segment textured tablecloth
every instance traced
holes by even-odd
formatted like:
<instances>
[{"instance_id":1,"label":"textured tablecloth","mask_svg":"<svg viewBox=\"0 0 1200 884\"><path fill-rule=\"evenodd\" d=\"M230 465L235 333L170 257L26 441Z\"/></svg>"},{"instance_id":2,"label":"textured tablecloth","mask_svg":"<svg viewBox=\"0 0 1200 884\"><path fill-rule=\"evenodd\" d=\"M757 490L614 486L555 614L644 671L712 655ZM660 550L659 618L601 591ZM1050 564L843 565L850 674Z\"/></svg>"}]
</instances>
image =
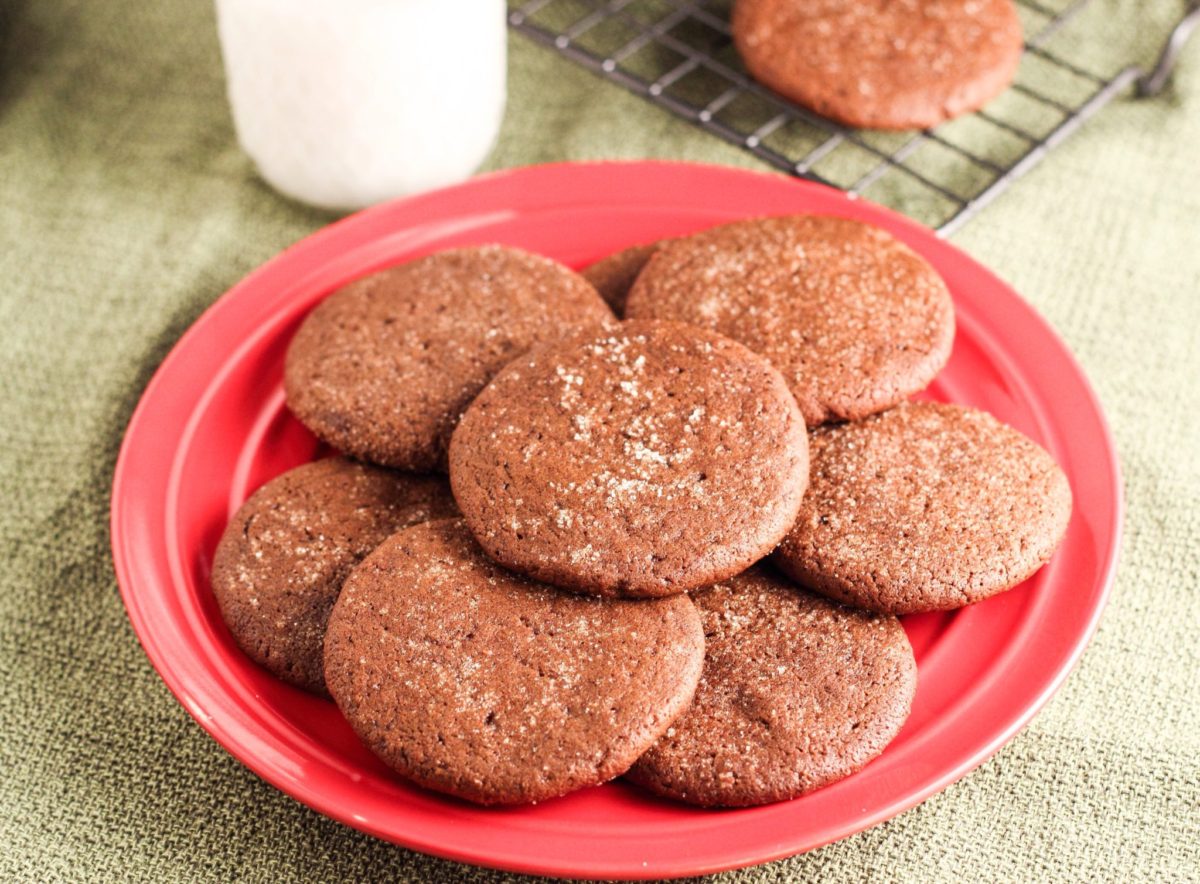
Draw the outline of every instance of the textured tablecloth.
<instances>
[{"instance_id":1,"label":"textured tablecloth","mask_svg":"<svg viewBox=\"0 0 1200 884\"><path fill-rule=\"evenodd\" d=\"M0 880L242 881L367 880L501 881L509 876L428 858L382 843L319 816L259 780L210 739L173 699L149 665L127 621L112 573L107 522L111 474L123 430L151 372L196 316L240 276L330 218L279 198L257 179L231 133L211 8L205 2L0 0L0 753ZM1120 100L954 239L1010 282L1064 335L1094 382L1113 426L1124 466L1128 506L1123 557L1112 599L1094 642L1061 692L1006 749L961 782L892 822L803 857L728 874L725 881L1134 880L1200 879L1200 653L1200 146L1200 51L1189 50L1172 90L1155 101ZM656 156L753 165L750 158L514 35L511 42L511 104L491 168L563 159ZM1104 52L1145 59L1182 3L1101 0L1107 17Z\"/></svg>"}]
</instances>

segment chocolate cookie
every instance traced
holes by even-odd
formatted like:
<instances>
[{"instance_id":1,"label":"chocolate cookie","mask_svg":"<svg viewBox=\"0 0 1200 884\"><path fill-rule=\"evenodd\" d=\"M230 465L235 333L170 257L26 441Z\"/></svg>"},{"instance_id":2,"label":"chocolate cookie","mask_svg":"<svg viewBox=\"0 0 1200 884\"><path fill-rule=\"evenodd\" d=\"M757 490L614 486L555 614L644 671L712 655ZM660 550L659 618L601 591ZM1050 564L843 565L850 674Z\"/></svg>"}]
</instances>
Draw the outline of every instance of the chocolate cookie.
<instances>
[{"instance_id":1,"label":"chocolate cookie","mask_svg":"<svg viewBox=\"0 0 1200 884\"><path fill-rule=\"evenodd\" d=\"M898 619L845 608L795 588L766 570L755 568L694 596L707 637L703 674L692 705L633 767L628 777L660 794L703 806L749 806L790 799L850 775L874 759L897 734L909 713L917 682L917 663Z\"/></svg>"},{"instance_id":2,"label":"chocolate cookie","mask_svg":"<svg viewBox=\"0 0 1200 884\"><path fill-rule=\"evenodd\" d=\"M316 308L299 329L286 355L285 384L289 407L317 436L341 451L372 462L413 470L444 469L445 449L459 414L498 369L534 345L555 340L572 330L611 323L613 316L590 283L554 261L510 248L491 246L446 251L365 277L337 291Z\"/></svg>"},{"instance_id":3,"label":"chocolate cookie","mask_svg":"<svg viewBox=\"0 0 1200 884\"><path fill-rule=\"evenodd\" d=\"M324 693L322 646L329 613L349 571L381 542L397 530L430 519L458 514L444 478L399 473L335 457L297 467L264 484L239 509L220 538L213 563L212 585L220 610L237 644L253 660L283 680L313 692Z\"/></svg>"},{"instance_id":4,"label":"chocolate cookie","mask_svg":"<svg viewBox=\"0 0 1200 884\"><path fill-rule=\"evenodd\" d=\"M678 323L626 322L621 327L533 351L505 368L470 406L450 442L450 483L468 525L484 549L499 562L531 577L581 592L607 596L663 596L731 577L771 551L791 526L807 481L807 440L802 417L780 374L764 359L716 333Z\"/></svg>"},{"instance_id":5,"label":"chocolate cookie","mask_svg":"<svg viewBox=\"0 0 1200 884\"><path fill-rule=\"evenodd\" d=\"M630 319L672 319L706 327L733 338L772 361L787 380L810 427L827 421L856 419L887 408L925 387L947 361L953 343L954 315L950 294L937 272L917 254L883 230L851 220L820 216L791 216L742 221L720 226L662 246L637 279L625 307Z\"/></svg>"},{"instance_id":6,"label":"chocolate cookie","mask_svg":"<svg viewBox=\"0 0 1200 884\"><path fill-rule=\"evenodd\" d=\"M978 601L1023 582L1048 560L1066 532L1072 505L1068 480L1049 454L1030 440L986 413L955 405L915 401L859 423L820 428L812 434L812 482L796 523L773 560L800 583L835 599L870 610L899 614L952 609Z\"/></svg>"},{"instance_id":7,"label":"chocolate cookie","mask_svg":"<svg viewBox=\"0 0 1200 884\"><path fill-rule=\"evenodd\" d=\"M820 114L850 126L889 129L926 128L983 106L1011 84L1022 53L1022 30L1013 0L921 0L915 3L892 0L737 0L731 19L734 42L752 76L780 94Z\"/></svg>"},{"instance_id":8,"label":"chocolate cookie","mask_svg":"<svg viewBox=\"0 0 1200 884\"><path fill-rule=\"evenodd\" d=\"M704 637L695 608L686 597L649 601L605 601L570 595L503 570L487 558L460 521L446 520L409 528L386 541L350 575L331 617L325 651L326 677L334 699L362 740L393 769L424 786L484 804L536 802L604 782L624 772L666 729L691 701L702 667Z\"/></svg>"},{"instance_id":9,"label":"chocolate cookie","mask_svg":"<svg viewBox=\"0 0 1200 884\"><path fill-rule=\"evenodd\" d=\"M590 265L581 271L581 275L595 286L601 296L618 316L622 315L627 295L638 275L659 247L661 243L651 243L627 248L612 254Z\"/></svg>"}]
</instances>

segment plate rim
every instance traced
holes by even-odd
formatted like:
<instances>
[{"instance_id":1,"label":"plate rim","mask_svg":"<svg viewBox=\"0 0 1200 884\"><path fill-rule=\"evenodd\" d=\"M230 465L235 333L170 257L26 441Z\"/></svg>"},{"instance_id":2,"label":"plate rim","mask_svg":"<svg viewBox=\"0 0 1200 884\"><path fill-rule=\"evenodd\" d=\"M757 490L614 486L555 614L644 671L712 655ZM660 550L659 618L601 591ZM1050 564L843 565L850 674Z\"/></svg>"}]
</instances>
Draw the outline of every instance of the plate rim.
<instances>
[{"instance_id":1,"label":"plate rim","mask_svg":"<svg viewBox=\"0 0 1200 884\"><path fill-rule=\"evenodd\" d=\"M1030 304L991 271L920 224L896 212L823 185L770 173L710 164L652 160L633 161L564 162L520 167L478 176L455 186L383 203L331 223L298 240L247 274L208 306L177 339L144 388L125 430L113 475L109 529L114 568L129 621L152 666L180 704L222 748L271 785L319 813L384 840L447 859L509 871L568 877L599 875L629 879L673 877L711 873L786 858L853 835L908 810L951 785L985 762L1027 725L1074 670L1095 633L1112 592L1121 551L1125 505L1120 465L1112 431L1096 391L1076 358L1059 334ZM592 856L593 870L565 867L559 862L540 862L535 858L495 858L461 847L404 838L369 821L357 820L298 781L281 782L236 739L225 726L190 703L183 678L148 632L147 616L137 596L133 556L123 548L124 520L129 514L126 491L132 482L132 449L159 395L159 389L172 373L184 344L203 334L223 305L256 286L259 280L350 229L367 228L398 211L422 212L446 199L499 183L519 183L522 179L607 173L622 175L691 175L770 180L772 186L813 189L869 208L929 248L945 250L1002 289L1043 332L1069 364L1100 431L1112 508L1106 554L1100 565L1100 590L1085 627L1076 634L1068 651L1021 712L963 759L899 800L889 801L848 830L818 839L805 839L802 847L790 841L703 865L630 867L629 863ZM544 201L546 209L563 204L557 198Z\"/></svg>"}]
</instances>

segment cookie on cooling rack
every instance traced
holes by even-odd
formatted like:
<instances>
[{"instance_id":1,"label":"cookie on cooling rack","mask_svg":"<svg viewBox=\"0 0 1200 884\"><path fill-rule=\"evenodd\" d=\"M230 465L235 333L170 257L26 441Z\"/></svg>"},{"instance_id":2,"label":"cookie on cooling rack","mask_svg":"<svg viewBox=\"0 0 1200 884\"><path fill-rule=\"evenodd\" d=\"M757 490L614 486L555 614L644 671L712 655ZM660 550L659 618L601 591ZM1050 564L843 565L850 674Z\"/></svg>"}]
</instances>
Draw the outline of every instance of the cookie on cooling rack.
<instances>
[{"instance_id":1,"label":"cookie on cooling rack","mask_svg":"<svg viewBox=\"0 0 1200 884\"><path fill-rule=\"evenodd\" d=\"M849 219L803 215L745 220L720 226L662 245L637 278L625 307L628 319L674 319L711 329L736 340L770 360L786 379L810 427L827 421L856 419L885 409L924 388L947 361L953 343L954 313L949 291L938 273L921 257L884 230Z\"/></svg>"},{"instance_id":2,"label":"cookie on cooling rack","mask_svg":"<svg viewBox=\"0 0 1200 884\"><path fill-rule=\"evenodd\" d=\"M678 593L733 576L771 551L791 526L807 481L807 439L803 419L782 377L766 360L737 343L712 332L679 323L641 321L535 350L506 367L470 405L453 437L450 450L451 486L469 527L488 554L509 568L537 579L580 592L608 596L650 597Z\"/></svg>"},{"instance_id":3,"label":"cookie on cooling rack","mask_svg":"<svg viewBox=\"0 0 1200 884\"><path fill-rule=\"evenodd\" d=\"M631 769L629 778L659 794L702 806L750 806L790 799L850 775L875 758L896 735L909 714L917 683L917 667L905 633L897 618L849 609L794 587L761 565L712 588L692 594L707 635L703 675L691 706Z\"/></svg>"},{"instance_id":4,"label":"cookie on cooling rack","mask_svg":"<svg viewBox=\"0 0 1200 884\"><path fill-rule=\"evenodd\" d=\"M368 276L333 293L308 316L288 348L285 369L286 400L293 413L321 439L343 452L371 462L411 470L444 469L447 443L460 413L497 370L532 346L557 339L574 330L611 323L614 317L590 283L555 261L511 248L488 246L446 251Z\"/></svg>"},{"instance_id":5,"label":"cookie on cooling rack","mask_svg":"<svg viewBox=\"0 0 1200 884\"><path fill-rule=\"evenodd\" d=\"M393 532L426 520L458 514L446 481L440 477L400 473L335 457L297 467L263 485L241 507L226 528L218 544L213 565L212 586L223 617L238 645L257 663L281 679L312 692L324 693L322 648L328 615L347 575L356 564Z\"/></svg>"},{"instance_id":6,"label":"cookie on cooling rack","mask_svg":"<svg viewBox=\"0 0 1200 884\"><path fill-rule=\"evenodd\" d=\"M505 571L483 554L461 521L446 520L413 527L388 539L351 574L330 619L325 655L326 679L335 701L364 743L391 767L420 785L487 805L536 802L606 781L624 772L686 708L695 690L703 662L704 636L696 609L686 596L647 601L600 600L565 593Z\"/></svg>"},{"instance_id":7,"label":"cookie on cooling rack","mask_svg":"<svg viewBox=\"0 0 1200 884\"><path fill-rule=\"evenodd\" d=\"M827 596L864 609L901 614L957 608L978 601L1021 583L1046 563L1065 535L1073 503L1066 475L1046 451L1019 432L981 411L948 404L914 401L860 422L819 428L810 437L812 460L811 484L795 525L772 560L795 580Z\"/></svg>"},{"instance_id":8,"label":"cookie on cooling rack","mask_svg":"<svg viewBox=\"0 0 1200 884\"><path fill-rule=\"evenodd\" d=\"M1021 24L1013 0L923 0L917 4L886 0L737 0L732 15L732 32L738 52L753 77L790 100L848 126L887 129L924 129L981 107L1012 84L1023 48Z\"/></svg>"}]
</instances>

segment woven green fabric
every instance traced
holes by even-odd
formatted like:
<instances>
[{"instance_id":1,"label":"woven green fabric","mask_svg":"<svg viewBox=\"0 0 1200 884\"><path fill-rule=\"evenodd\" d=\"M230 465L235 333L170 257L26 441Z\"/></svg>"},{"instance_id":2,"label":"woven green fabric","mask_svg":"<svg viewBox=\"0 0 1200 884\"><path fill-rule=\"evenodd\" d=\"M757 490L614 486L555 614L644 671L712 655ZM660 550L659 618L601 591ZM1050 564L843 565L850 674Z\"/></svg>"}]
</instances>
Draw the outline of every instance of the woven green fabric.
<instances>
[{"instance_id":1,"label":"woven green fabric","mask_svg":"<svg viewBox=\"0 0 1200 884\"><path fill-rule=\"evenodd\" d=\"M160 683L128 626L112 573L107 524L110 479L123 429L146 382L171 345L205 307L254 266L330 219L279 198L259 181L232 136L211 9L205 2L2 0L0 10L0 680L0 880L240 881L361 880L501 881L510 876L432 859L371 839L315 814L257 779L202 732ZM890 823L806 856L722 876L723 881L1137 880L1200 879L1200 660L1196 638L1200 624L1200 336L1200 45L1191 47L1170 93L1154 101L1120 100L954 239L1022 291L1066 338L1094 381L1116 433L1128 492L1126 540L1115 592L1096 639L1061 692L1022 734L975 774ZM657 156L753 165L744 155L514 35L510 109L491 167L564 159ZM1098 0L1101 11L1090 46L1108 56L1145 59L1183 3Z\"/></svg>"}]
</instances>

